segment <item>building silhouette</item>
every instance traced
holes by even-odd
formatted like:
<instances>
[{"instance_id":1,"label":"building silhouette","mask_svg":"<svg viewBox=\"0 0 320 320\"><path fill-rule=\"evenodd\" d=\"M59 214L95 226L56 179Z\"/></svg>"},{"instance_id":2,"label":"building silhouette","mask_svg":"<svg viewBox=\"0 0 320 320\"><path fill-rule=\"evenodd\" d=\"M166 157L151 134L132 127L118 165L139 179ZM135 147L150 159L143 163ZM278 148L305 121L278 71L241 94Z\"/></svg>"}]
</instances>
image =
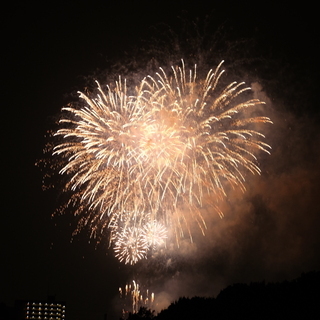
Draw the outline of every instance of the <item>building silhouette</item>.
<instances>
[{"instance_id":1,"label":"building silhouette","mask_svg":"<svg viewBox=\"0 0 320 320\"><path fill-rule=\"evenodd\" d=\"M25 319L32 320L66 320L66 303L61 301L56 301L54 296L49 296L47 300L17 300L15 303L15 307L17 318L19 320Z\"/></svg>"}]
</instances>

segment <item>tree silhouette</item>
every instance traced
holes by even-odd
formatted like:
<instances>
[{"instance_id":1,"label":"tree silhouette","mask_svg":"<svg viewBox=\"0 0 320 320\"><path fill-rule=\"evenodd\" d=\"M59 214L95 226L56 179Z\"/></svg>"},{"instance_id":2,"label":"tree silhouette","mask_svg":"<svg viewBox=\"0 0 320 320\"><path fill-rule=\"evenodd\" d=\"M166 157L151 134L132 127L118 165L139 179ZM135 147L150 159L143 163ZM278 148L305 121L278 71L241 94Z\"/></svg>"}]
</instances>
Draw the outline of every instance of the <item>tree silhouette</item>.
<instances>
[{"instance_id":1,"label":"tree silhouette","mask_svg":"<svg viewBox=\"0 0 320 320\"><path fill-rule=\"evenodd\" d=\"M128 320L132 320L145 319L145 320L154 319L155 317L154 313L156 312L151 310L146 308L147 307L140 307L139 311L136 313L129 313Z\"/></svg>"}]
</instances>

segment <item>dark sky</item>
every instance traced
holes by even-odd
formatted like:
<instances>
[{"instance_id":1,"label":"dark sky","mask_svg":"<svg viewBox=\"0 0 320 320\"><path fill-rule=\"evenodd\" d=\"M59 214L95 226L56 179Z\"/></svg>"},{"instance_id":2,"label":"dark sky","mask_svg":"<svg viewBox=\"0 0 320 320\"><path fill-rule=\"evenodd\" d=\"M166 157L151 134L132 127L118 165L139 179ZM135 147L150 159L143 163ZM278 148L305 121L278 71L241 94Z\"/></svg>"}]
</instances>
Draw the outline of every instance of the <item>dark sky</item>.
<instances>
[{"instance_id":1,"label":"dark sky","mask_svg":"<svg viewBox=\"0 0 320 320\"><path fill-rule=\"evenodd\" d=\"M106 312L111 317L114 313L114 306L120 304L117 289L136 278L156 292L162 308L181 295L217 295L222 288L234 282L277 281L298 277L301 273L320 268L319 251L320 247L319 160L320 141L318 103L316 99L318 86L317 69L319 33L315 15L315 5L297 4L271 6L266 2L237 1L237 6L230 3L217 4L195 1L187 6L182 0L169 4L162 1L104 2L79 4L60 4L56 2L39 4L22 3L18 1L3 9L2 30L2 131L3 200L0 238L1 262L0 301L12 306L15 299L45 299L48 294L55 294L57 299L67 301L69 320L100 320ZM244 38L254 40L257 54L265 58L254 63L258 71L254 76L254 82L261 77L260 85L254 85L255 93L267 102L267 111L275 125L267 131L268 141L273 147L272 156L261 159L262 175L248 178L246 193L232 192L223 205L226 219L210 218L210 232L193 245L183 244L178 252L168 251L166 255L131 268L118 262L104 244L96 247L85 231L71 241L76 219L71 215L52 219L51 215L59 203L57 191L42 191L42 174L34 163L42 157L46 131L51 128L62 106L69 101L71 93L86 86L85 77L100 69L110 68L110 60L120 63L124 52L129 53L135 45L154 36L153 27L164 21L183 37L177 17L182 16L190 22L198 16L201 20L207 13L214 22L209 32L214 32L223 25L230 31L230 39L236 42Z\"/></svg>"}]
</instances>

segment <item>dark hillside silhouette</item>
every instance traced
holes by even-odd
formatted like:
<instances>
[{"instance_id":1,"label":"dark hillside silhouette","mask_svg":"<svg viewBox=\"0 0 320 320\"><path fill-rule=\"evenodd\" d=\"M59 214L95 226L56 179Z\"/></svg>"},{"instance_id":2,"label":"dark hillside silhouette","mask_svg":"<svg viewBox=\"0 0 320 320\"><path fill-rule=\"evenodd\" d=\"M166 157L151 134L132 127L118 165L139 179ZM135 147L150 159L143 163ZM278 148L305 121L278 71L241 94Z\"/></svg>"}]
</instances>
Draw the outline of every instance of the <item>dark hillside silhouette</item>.
<instances>
[{"instance_id":1,"label":"dark hillside silhouette","mask_svg":"<svg viewBox=\"0 0 320 320\"><path fill-rule=\"evenodd\" d=\"M209 319L213 319L215 312L214 313L216 303L214 298L208 298L194 297L190 299L184 297L173 303L166 309L160 312L156 318L160 320L165 319Z\"/></svg>"},{"instance_id":2,"label":"dark hillside silhouette","mask_svg":"<svg viewBox=\"0 0 320 320\"><path fill-rule=\"evenodd\" d=\"M167 309L163 310L156 316L149 310L142 308L139 313L129 315L130 319L180 320L178 319L188 320L225 319L223 320L242 319L250 320L285 319L320 319L320 272L309 272L292 281L286 281L279 283L268 283L262 282L246 284L234 284L222 290L216 298L195 297L191 298L183 297L172 303Z\"/></svg>"}]
</instances>

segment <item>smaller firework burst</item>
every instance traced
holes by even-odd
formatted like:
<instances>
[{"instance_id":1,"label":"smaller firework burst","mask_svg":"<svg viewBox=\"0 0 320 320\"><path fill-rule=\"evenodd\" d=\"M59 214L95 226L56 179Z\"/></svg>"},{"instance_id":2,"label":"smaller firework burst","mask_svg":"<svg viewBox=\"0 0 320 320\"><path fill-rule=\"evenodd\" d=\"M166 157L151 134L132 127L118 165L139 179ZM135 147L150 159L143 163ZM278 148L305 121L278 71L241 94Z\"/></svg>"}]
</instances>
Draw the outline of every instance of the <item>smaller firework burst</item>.
<instances>
[{"instance_id":1,"label":"smaller firework burst","mask_svg":"<svg viewBox=\"0 0 320 320\"><path fill-rule=\"evenodd\" d=\"M167 237L167 230L164 225L155 220L149 222L144 226L143 231L148 247L149 248L155 250L160 246L164 245Z\"/></svg>"},{"instance_id":2,"label":"smaller firework burst","mask_svg":"<svg viewBox=\"0 0 320 320\"><path fill-rule=\"evenodd\" d=\"M141 228L124 226L126 227L120 227L119 231L116 235L116 239L114 249L115 255L121 263L124 260L125 264L129 264L133 265L140 259L146 258L148 247L146 240Z\"/></svg>"},{"instance_id":3,"label":"smaller firework burst","mask_svg":"<svg viewBox=\"0 0 320 320\"><path fill-rule=\"evenodd\" d=\"M108 226L111 231L110 244L114 248L115 256L122 262L133 265L142 259L147 258L147 254L149 250L155 250L164 244L167 237L167 230L164 225L157 221L152 219L150 214L146 214L142 221L138 214L130 212L125 212L118 215L114 215Z\"/></svg>"}]
</instances>

